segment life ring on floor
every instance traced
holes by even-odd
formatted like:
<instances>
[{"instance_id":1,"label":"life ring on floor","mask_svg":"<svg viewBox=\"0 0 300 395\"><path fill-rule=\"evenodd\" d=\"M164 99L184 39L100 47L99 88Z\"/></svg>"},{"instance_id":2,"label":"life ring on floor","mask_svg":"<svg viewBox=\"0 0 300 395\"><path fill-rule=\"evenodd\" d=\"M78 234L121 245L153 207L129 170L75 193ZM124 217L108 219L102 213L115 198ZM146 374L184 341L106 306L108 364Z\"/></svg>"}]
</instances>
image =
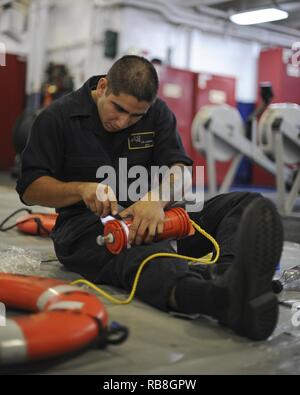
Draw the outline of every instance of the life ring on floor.
<instances>
[{"instance_id":1,"label":"life ring on floor","mask_svg":"<svg viewBox=\"0 0 300 395\"><path fill-rule=\"evenodd\" d=\"M30 235L49 236L55 225L58 215L56 214L51 214L35 213L33 214L28 214L18 218L16 224L19 230L23 233L30 234Z\"/></svg>"},{"instance_id":2,"label":"life ring on floor","mask_svg":"<svg viewBox=\"0 0 300 395\"><path fill-rule=\"evenodd\" d=\"M14 212L5 219L0 225L0 232L6 232L16 227L22 232L27 234L43 236L49 236L55 225L57 220L58 214L52 213L51 214L45 213L33 213L31 209L23 208ZM25 211L28 214L19 217L13 225L6 227L4 227L10 220L18 214Z\"/></svg>"},{"instance_id":3,"label":"life ring on floor","mask_svg":"<svg viewBox=\"0 0 300 395\"><path fill-rule=\"evenodd\" d=\"M95 296L75 286L71 286L64 282L53 279L48 279L36 277L0 273L0 302L6 306L36 313L30 315L10 318L6 320L6 326L0 327L0 365L9 365L48 359L56 357L83 349L95 342L103 346L109 342L108 314L102 302Z\"/></svg>"}]
</instances>

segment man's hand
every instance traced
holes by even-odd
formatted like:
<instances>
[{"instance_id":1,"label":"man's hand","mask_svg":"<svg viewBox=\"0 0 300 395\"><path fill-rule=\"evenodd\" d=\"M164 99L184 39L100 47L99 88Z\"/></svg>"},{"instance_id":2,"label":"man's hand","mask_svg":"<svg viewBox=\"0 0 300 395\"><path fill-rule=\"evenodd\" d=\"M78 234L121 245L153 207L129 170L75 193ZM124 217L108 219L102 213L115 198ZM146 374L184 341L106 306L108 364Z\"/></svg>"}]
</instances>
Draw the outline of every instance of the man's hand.
<instances>
[{"instance_id":1,"label":"man's hand","mask_svg":"<svg viewBox=\"0 0 300 395\"><path fill-rule=\"evenodd\" d=\"M163 233L164 221L165 216L164 209L164 203L157 201L138 201L131 206L119 214L124 218L131 216L133 217L133 222L130 228L129 235L129 244L141 245L143 241L147 243L151 243L154 237ZM145 241L144 239L144 235L146 235Z\"/></svg>"},{"instance_id":2,"label":"man's hand","mask_svg":"<svg viewBox=\"0 0 300 395\"><path fill-rule=\"evenodd\" d=\"M96 214L102 217L106 217L110 214L115 215L118 213L118 204L117 200L113 191L109 186L105 184L91 183L82 183L79 187L79 192L84 202L89 209Z\"/></svg>"}]
</instances>

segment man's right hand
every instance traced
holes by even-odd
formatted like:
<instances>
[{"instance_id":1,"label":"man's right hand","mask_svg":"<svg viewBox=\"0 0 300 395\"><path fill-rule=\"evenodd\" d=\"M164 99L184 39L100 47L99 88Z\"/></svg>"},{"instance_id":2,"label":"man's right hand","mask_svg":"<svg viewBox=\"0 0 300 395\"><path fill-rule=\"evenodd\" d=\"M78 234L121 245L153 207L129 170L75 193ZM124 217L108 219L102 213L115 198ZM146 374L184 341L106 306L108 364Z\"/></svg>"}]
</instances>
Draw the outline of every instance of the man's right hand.
<instances>
[{"instance_id":1,"label":"man's right hand","mask_svg":"<svg viewBox=\"0 0 300 395\"><path fill-rule=\"evenodd\" d=\"M115 195L113 191L107 184L89 183L82 183L79 187L79 192L84 202L89 209L96 214L104 218L110 214L115 215L118 213L118 203Z\"/></svg>"}]
</instances>

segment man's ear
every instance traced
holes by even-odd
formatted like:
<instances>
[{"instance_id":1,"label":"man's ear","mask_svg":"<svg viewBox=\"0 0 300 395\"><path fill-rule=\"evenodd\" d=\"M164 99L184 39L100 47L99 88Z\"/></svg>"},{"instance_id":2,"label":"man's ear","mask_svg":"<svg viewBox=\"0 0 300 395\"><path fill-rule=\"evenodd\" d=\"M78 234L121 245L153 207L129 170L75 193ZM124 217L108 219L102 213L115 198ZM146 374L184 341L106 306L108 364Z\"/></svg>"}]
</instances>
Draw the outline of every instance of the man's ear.
<instances>
[{"instance_id":1,"label":"man's ear","mask_svg":"<svg viewBox=\"0 0 300 395\"><path fill-rule=\"evenodd\" d=\"M97 89L97 93L98 97L103 97L106 92L108 84L108 82L106 78L100 78L100 80L98 82Z\"/></svg>"}]
</instances>

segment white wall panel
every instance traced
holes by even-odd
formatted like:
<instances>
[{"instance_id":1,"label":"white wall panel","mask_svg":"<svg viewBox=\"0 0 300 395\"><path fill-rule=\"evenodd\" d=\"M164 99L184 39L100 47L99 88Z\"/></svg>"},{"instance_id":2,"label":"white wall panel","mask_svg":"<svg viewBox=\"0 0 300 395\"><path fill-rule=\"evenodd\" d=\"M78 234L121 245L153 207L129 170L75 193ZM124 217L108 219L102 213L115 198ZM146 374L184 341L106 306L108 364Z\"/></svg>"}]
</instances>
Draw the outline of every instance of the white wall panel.
<instances>
[{"instance_id":1,"label":"white wall panel","mask_svg":"<svg viewBox=\"0 0 300 395\"><path fill-rule=\"evenodd\" d=\"M68 65L74 78L76 88L80 87L85 80L93 75L107 72L114 60L104 58L104 32L108 29L120 32L121 20L121 9L107 9L93 8L93 1L81 0L76 0L76 8L71 0L64 0L62 5L58 4L51 13L52 26L55 26L47 44L48 48L48 57L47 61L58 62L62 62ZM73 11L69 12L70 8Z\"/></svg>"},{"instance_id":2,"label":"white wall panel","mask_svg":"<svg viewBox=\"0 0 300 395\"><path fill-rule=\"evenodd\" d=\"M165 22L163 18L156 13L148 11L147 13L136 9L126 8L124 12L122 31L121 50L121 54L135 53L144 55L150 58L160 58L164 61L168 61L169 51L171 49L171 59L174 67L186 67L186 61L187 31L184 27L177 27Z\"/></svg>"},{"instance_id":3,"label":"white wall panel","mask_svg":"<svg viewBox=\"0 0 300 395\"><path fill-rule=\"evenodd\" d=\"M7 53L9 53L19 55L27 55L29 46L27 39L27 35L25 34L22 35L22 38L20 42L15 40L11 38L6 35L1 35L0 33L0 42L2 45L3 43L6 48Z\"/></svg>"},{"instance_id":4,"label":"white wall panel","mask_svg":"<svg viewBox=\"0 0 300 395\"><path fill-rule=\"evenodd\" d=\"M91 2L84 0L62 0L55 5L51 10L49 17L49 34L47 42L47 47L50 48L61 47L71 45L79 41L86 40L89 34L89 28L91 9Z\"/></svg>"},{"instance_id":5,"label":"white wall panel","mask_svg":"<svg viewBox=\"0 0 300 395\"><path fill-rule=\"evenodd\" d=\"M232 38L215 36L200 32L194 31L192 40L191 61L191 69L197 71L202 71L231 76L237 78L237 100L243 102L252 102L256 100L257 88L257 65L260 49L259 43L240 41Z\"/></svg>"},{"instance_id":6,"label":"white wall panel","mask_svg":"<svg viewBox=\"0 0 300 395\"><path fill-rule=\"evenodd\" d=\"M197 72L203 71L223 75L233 76L237 78L237 97L238 101L247 102L252 102L256 100L257 74L257 64L260 48L260 43L241 41L241 40L204 33L199 30L190 31L183 27L178 27L170 24L162 17L156 13L127 8L124 12L124 19L122 35L122 52L127 53L134 50L138 53L145 54L150 58L154 57L158 57L165 61L168 59L168 50L171 50L172 67L187 68Z\"/></svg>"},{"instance_id":7,"label":"white wall panel","mask_svg":"<svg viewBox=\"0 0 300 395\"><path fill-rule=\"evenodd\" d=\"M93 8L93 0L62 0L53 2L49 15L49 24L50 28L44 44L47 48L45 63L51 62L64 63L68 65L75 79L75 86L78 87L91 75L107 72L113 61L104 57L104 33L106 29L114 30L120 33L119 51L118 56L128 53L136 53L144 55L150 58L158 57L176 67L237 77L238 83L237 100L247 102L255 101L256 94L256 70L260 47L258 43L209 34L201 31L201 26L197 29L191 29L183 26L171 24L161 15L153 11L142 10L129 7L101 7ZM27 53L28 47L22 43L17 43L7 38L5 41L14 53Z\"/></svg>"}]
</instances>

